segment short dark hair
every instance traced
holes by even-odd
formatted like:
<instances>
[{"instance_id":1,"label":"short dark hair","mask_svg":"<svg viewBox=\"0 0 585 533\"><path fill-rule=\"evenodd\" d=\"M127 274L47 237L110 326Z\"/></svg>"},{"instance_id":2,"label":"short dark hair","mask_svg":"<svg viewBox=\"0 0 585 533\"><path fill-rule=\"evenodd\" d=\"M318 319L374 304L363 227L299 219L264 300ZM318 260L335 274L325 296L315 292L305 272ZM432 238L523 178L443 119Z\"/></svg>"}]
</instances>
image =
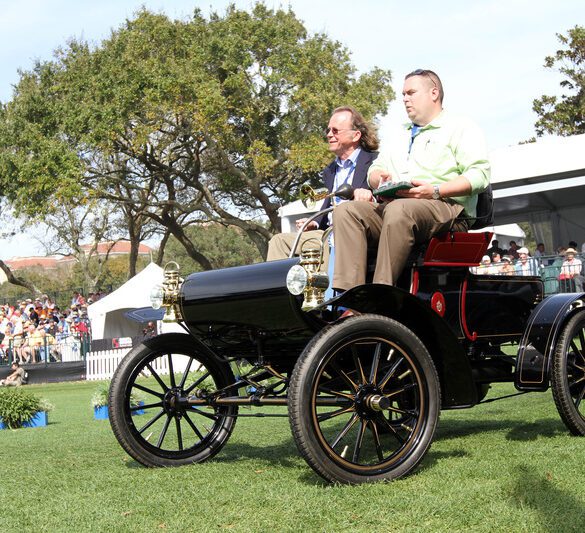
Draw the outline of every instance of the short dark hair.
<instances>
[{"instance_id":1,"label":"short dark hair","mask_svg":"<svg viewBox=\"0 0 585 533\"><path fill-rule=\"evenodd\" d=\"M427 69L416 69L405 76L405 80L411 77L416 76L420 76L427 77L439 91L439 100L441 104L443 102L444 94L442 83L438 75L434 71Z\"/></svg>"},{"instance_id":2,"label":"short dark hair","mask_svg":"<svg viewBox=\"0 0 585 533\"><path fill-rule=\"evenodd\" d=\"M20 366L19 362L17 360L13 360L11 364L11 365Z\"/></svg>"},{"instance_id":3,"label":"short dark hair","mask_svg":"<svg viewBox=\"0 0 585 533\"><path fill-rule=\"evenodd\" d=\"M360 131L361 135L359 143L362 148L369 151L376 151L380 145L375 127L365 120L362 114L354 108L350 106L342 106L335 109L332 114L344 112L349 112L352 117L352 125L355 130Z\"/></svg>"}]
</instances>

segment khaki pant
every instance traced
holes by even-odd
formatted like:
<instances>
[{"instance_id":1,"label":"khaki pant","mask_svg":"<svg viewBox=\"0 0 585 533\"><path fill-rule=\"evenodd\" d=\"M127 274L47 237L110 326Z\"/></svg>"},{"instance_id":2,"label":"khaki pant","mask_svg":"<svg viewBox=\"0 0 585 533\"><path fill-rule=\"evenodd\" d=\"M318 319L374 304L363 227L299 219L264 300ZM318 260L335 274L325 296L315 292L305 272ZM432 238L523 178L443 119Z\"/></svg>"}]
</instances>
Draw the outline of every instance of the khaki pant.
<instances>
[{"instance_id":1,"label":"khaki pant","mask_svg":"<svg viewBox=\"0 0 585 533\"><path fill-rule=\"evenodd\" d=\"M271 261L281 259L285 259L289 257L293 244L299 233L281 233L273 236L269 242L267 257L267 261ZM303 232L294 255L299 255L302 248L318 248L322 242L323 230L312 230ZM326 270L328 265L329 253L329 245L326 241L324 245L324 260L322 270Z\"/></svg>"},{"instance_id":2,"label":"khaki pant","mask_svg":"<svg viewBox=\"0 0 585 533\"><path fill-rule=\"evenodd\" d=\"M467 225L465 221L454 224L454 220L461 214L463 206L440 200L414 199L398 199L381 204L358 201L341 203L334 211L333 222L335 230L335 259L333 285L335 289L346 290L365 283L367 263L367 250L377 245L378 251L373 282L393 285L401 274L406 264L410 251L415 244L425 242L435 235L451 229L458 231L467 231Z\"/></svg>"}]
</instances>

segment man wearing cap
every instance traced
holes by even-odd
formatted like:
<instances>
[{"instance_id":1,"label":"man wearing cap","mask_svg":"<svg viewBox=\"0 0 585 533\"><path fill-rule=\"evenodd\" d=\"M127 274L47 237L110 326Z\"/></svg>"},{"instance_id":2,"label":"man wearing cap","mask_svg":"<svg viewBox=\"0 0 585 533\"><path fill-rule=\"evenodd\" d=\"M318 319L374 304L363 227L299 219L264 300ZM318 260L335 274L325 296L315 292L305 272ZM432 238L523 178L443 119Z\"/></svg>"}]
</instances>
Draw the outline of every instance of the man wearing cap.
<instances>
[{"instance_id":1,"label":"man wearing cap","mask_svg":"<svg viewBox=\"0 0 585 533\"><path fill-rule=\"evenodd\" d=\"M529 250L525 247L521 247L517 249L518 259L515 268L517 275L525 275L523 276L537 275L537 270L533 259L529 257Z\"/></svg>"},{"instance_id":2,"label":"man wearing cap","mask_svg":"<svg viewBox=\"0 0 585 533\"><path fill-rule=\"evenodd\" d=\"M0 386L6 386L4 387L13 386L22 386L25 375L24 369L20 367L19 363L17 361L13 361L11 367L12 373L3 380L0 380Z\"/></svg>"},{"instance_id":3,"label":"man wearing cap","mask_svg":"<svg viewBox=\"0 0 585 533\"><path fill-rule=\"evenodd\" d=\"M585 279L583 275L583 268L582 261L575 257L577 251L573 248L568 248L565 252L565 259L562 264L559 279L562 280L573 280L575 284L575 288L576 292L583 292L583 288Z\"/></svg>"}]
</instances>

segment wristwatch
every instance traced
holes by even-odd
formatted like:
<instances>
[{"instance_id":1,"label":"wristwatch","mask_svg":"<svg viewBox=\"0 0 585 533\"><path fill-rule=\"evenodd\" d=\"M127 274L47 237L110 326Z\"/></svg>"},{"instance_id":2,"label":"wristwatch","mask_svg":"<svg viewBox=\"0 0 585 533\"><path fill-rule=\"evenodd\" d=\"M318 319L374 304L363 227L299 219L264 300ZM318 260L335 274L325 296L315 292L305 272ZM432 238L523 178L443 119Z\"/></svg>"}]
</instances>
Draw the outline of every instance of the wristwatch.
<instances>
[{"instance_id":1,"label":"wristwatch","mask_svg":"<svg viewBox=\"0 0 585 533\"><path fill-rule=\"evenodd\" d=\"M441 199L441 195L439 189L439 185L435 185L434 184L433 189L432 199L436 200L440 200Z\"/></svg>"}]
</instances>

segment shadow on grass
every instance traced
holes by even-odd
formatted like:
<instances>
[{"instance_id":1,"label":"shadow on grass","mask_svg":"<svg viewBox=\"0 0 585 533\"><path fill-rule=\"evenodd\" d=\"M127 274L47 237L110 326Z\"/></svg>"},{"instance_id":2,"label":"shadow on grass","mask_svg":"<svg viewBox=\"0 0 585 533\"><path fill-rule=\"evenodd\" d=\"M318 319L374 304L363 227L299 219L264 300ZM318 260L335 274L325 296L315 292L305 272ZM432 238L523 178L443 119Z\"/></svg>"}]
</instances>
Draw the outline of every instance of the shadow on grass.
<instances>
[{"instance_id":1,"label":"shadow on grass","mask_svg":"<svg viewBox=\"0 0 585 533\"><path fill-rule=\"evenodd\" d=\"M407 476L404 479L423 471L432 469L436 463L444 459L450 459L469 456L465 450L437 451L433 451L432 448L425 456L420 464ZM305 473L301 474L298 478L299 482L312 485L312 486L316 485L325 487L333 485L319 476L307 465L307 469ZM394 483L399 483L400 479L391 481Z\"/></svg>"},{"instance_id":2,"label":"shadow on grass","mask_svg":"<svg viewBox=\"0 0 585 533\"><path fill-rule=\"evenodd\" d=\"M477 419L463 420L441 420L436 435L436 439L441 440L447 440L480 433L497 432L507 432L506 439L516 441L530 441L535 440L540 437L555 437L566 433L567 431L565 427L559 419L555 418L547 418L528 423L520 423L516 420L512 419L484 420L478 421Z\"/></svg>"},{"instance_id":3,"label":"shadow on grass","mask_svg":"<svg viewBox=\"0 0 585 533\"><path fill-rule=\"evenodd\" d=\"M229 462L244 459L261 460L264 462L288 468L298 465L299 454L296 445L291 437L279 444L267 446L259 445L258 446L248 443L227 444L218 455L213 460L220 463Z\"/></svg>"},{"instance_id":4,"label":"shadow on grass","mask_svg":"<svg viewBox=\"0 0 585 533\"><path fill-rule=\"evenodd\" d=\"M553 481L553 477L550 473L538 474L532 469L524 465L518 466L511 492L511 497L518 508L525 512L528 507L536 512L539 529L558 532L565 531L585 531L585 509L583 503L571 494L555 486Z\"/></svg>"}]
</instances>

